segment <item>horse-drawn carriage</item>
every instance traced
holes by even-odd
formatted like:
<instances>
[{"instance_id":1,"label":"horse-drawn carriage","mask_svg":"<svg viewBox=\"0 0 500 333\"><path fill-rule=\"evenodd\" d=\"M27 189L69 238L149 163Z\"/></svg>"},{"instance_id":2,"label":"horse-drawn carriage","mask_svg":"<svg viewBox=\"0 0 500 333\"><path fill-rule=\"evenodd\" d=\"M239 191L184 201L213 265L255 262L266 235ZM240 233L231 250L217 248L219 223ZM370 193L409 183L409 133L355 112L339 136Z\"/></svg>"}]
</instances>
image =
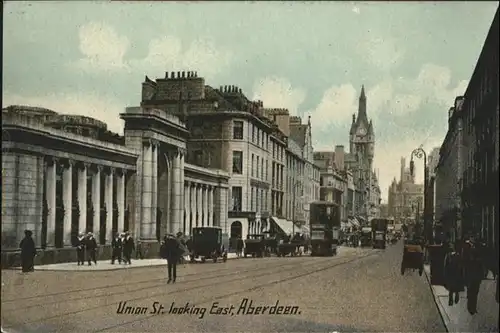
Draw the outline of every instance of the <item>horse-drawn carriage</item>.
<instances>
[{"instance_id":1,"label":"horse-drawn carriage","mask_svg":"<svg viewBox=\"0 0 500 333\"><path fill-rule=\"evenodd\" d=\"M247 255L251 255L253 257L264 257L266 254L266 243L265 236L261 234L250 234L252 235L248 235L246 241L245 239L244 257L247 257Z\"/></svg>"},{"instance_id":2,"label":"horse-drawn carriage","mask_svg":"<svg viewBox=\"0 0 500 333\"><path fill-rule=\"evenodd\" d=\"M190 254L190 261L194 262L196 258L200 258L203 264L207 258L211 258L215 264L220 257L225 263L227 259L227 253L222 244L222 229L217 227L196 227L192 229L192 237L189 248Z\"/></svg>"},{"instance_id":3,"label":"horse-drawn carriage","mask_svg":"<svg viewBox=\"0 0 500 333\"><path fill-rule=\"evenodd\" d=\"M296 234L293 238L287 237L280 242L277 249L277 253L278 257L283 257L288 255L293 256L301 256L305 250L306 246L307 246L307 242L303 236Z\"/></svg>"},{"instance_id":4,"label":"horse-drawn carriage","mask_svg":"<svg viewBox=\"0 0 500 333\"><path fill-rule=\"evenodd\" d=\"M404 246L402 263L401 264L401 274L404 275L406 269L410 269L414 270L418 269L420 277L423 273L424 267L424 255L422 246L420 242L416 241L406 241Z\"/></svg>"}]
</instances>

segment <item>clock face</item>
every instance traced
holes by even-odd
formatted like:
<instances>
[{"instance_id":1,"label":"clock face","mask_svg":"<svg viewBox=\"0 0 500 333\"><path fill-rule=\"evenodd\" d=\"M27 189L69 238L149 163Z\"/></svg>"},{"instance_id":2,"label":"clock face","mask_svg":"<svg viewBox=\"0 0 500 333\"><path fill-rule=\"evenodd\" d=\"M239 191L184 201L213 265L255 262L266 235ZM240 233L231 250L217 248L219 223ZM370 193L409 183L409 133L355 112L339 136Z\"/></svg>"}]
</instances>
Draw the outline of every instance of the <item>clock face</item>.
<instances>
[{"instance_id":1,"label":"clock face","mask_svg":"<svg viewBox=\"0 0 500 333\"><path fill-rule=\"evenodd\" d=\"M366 130L364 128L360 128L359 133L361 135L365 135L366 134Z\"/></svg>"}]
</instances>

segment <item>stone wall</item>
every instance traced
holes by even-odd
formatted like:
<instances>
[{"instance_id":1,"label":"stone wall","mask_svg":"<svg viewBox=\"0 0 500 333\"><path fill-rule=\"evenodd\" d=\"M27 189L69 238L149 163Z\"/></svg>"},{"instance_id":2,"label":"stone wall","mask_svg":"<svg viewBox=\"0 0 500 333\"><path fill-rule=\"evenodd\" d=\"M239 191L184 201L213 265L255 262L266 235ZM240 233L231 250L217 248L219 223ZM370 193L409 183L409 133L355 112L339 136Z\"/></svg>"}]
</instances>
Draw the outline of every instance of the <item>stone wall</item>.
<instances>
[{"instance_id":1,"label":"stone wall","mask_svg":"<svg viewBox=\"0 0 500 333\"><path fill-rule=\"evenodd\" d=\"M42 206L44 170L43 157L19 153L9 152L4 152L2 158L2 250L17 249L20 241L24 236L24 230L28 229L32 231L35 242L38 247L41 245L41 232Z\"/></svg>"}]
</instances>

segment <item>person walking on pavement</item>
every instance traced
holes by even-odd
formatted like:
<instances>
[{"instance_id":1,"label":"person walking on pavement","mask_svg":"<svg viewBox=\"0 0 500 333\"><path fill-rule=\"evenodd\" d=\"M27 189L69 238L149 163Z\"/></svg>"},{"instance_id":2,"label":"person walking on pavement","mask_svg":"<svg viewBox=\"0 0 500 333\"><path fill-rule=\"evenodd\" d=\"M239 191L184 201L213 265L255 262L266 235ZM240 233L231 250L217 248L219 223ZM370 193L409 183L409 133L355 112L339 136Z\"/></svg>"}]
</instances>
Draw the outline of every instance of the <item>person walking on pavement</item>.
<instances>
[{"instance_id":1,"label":"person walking on pavement","mask_svg":"<svg viewBox=\"0 0 500 333\"><path fill-rule=\"evenodd\" d=\"M34 258L36 255L36 248L35 243L32 237L32 231L28 230L24 230L25 236L21 241L19 246L21 250L21 256L22 272L34 272Z\"/></svg>"},{"instance_id":2,"label":"person walking on pavement","mask_svg":"<svg viewBox=\"0 0 500 333\"><path fill-rule=\"evenodd\" d=\"M451 306L458 303L460 298L459 292L465 291L464 290L463 271L461 263L461 259L459 253L455 251L453 246L450 242L449 247L449 251L445 257L444 277L445 283L445 287L449 293L448 303L450 307Z\"/></svg>"},{"instance_id":3,"label":"person walking on pavement","mask_svg":"<svg viewBox=\"0 0 500 333\"><path fill-rule=\"evenodd\" d=\"M112 255L111 264L114 264L116 259L117 260L120 265L122 261L122 254L123 244L121 239L120 234L117 233L111 244L112 248Z\"/></svg>"},{"instance_id":4,"label":"person walking on pavement","mask_svg":"<svg viewBox=\"0 0 500 333\"><path fill-rule=\"evenodd\" d=\"M142 242L139 240L138 239L137 244L135 251L136 256L135 257L136 260L140 259L143 260L144 258L144 251Z\"/></svg>"},{"instance_id":5,"label":"person walking on pavement","mask_svg":"<svg viewBox=\"0 0 500 333\"><path fill-rule=\"evenodd\" d=\"M238 235L236 247L237 255L238 258L242 256L243 246L244 248L244 243L240 235L239 237Z\"/></svg>"},{"instance_id":6,"label":"person walking on pavement","mask_svg":"<svg viewBox=\"0 0 500 333\"><path fill-rule=\"evenodd\" d=\"M78 235L76 247L77 256L77 260L78 266L83 265L84 265L85 257L85 237L84 233L81 233Z\"/></svg>"},{"instance_id":7,"label":"person walking on pavement","mask_svg":"<svg viewBox=\"0 0 500 333\"><path fill-rule=\"evenodd\" d=\"M167 283L176 283L177 264L179 261L179 256L181 255L181 251L179 243L177 239L173 235L169 234L164 237L164 243L162 247L161 253L163 258L167 260L168 272L168 279Z\"/></svg>"},{"instance_id":8,"label":"person walking on pavement","mask_svg":"<svg viewBox=\"0 0 500 333\"><path fill-rule=\"evenodd\" d=\"M135 246L134 241L129 232L127 232L129 231L125 232L125 237L123 245L123 249L124 259L125 263L131 264L131 260L132 252L133 251L135 250Z\"/></svg>"},{"instance_id":9,"label":"person walking on pavement","mask_svg":"<svg viewBox=\"0 0 500 333\"><path fill-rule=\"evenodd\" d=\"M97 243L95 238L92 232L89 232L87 236L85 244L86 244L87 255L88 265L91 266L91 265L92 260L96 266L97 264Z\"/></svg>"},{"instance_id":10,"label":"person walking on pavement","mask_svg":"<svg viewBox=\"0 0 500 333\"><path fill-rule=\"evenodd\" d=\"M477 314L477 307L478 295L480 288L481 283L484 277L484 270L482 262L479 254L477 248L471 247L466 251L467 255L465 259L465 279L467 290L467 306L468 312L472 315Z\"/></svg>"}]
</instances>

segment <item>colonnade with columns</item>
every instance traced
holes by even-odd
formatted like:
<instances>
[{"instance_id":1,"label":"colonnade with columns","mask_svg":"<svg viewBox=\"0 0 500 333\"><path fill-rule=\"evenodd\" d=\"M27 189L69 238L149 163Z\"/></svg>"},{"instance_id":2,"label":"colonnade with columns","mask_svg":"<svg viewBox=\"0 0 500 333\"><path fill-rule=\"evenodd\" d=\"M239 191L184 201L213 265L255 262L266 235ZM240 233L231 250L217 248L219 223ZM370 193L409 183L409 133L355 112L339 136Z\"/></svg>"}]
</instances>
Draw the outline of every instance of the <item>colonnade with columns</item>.
<instances>
[{"instance_id":1,"label":"colonnade with columns","mask_svg":"<svg viewBox=\"0 0 500 333\"><path fill-rule=\"evenodd\" d=\"M156 241L158 237L162 237L167 233L176 233L183 230L183 220L184 210L183 206L184 196L183 188L184 178L184 159L185 153L184 149L166 144L160 141L152 139L146 139L142 141L142 155L140 158L143 162L138 164L136 195L138 199L136 201L139 205L141 209L136 209L136 227L135 234L143 240L148 241ZM157 216L160 210L162 216ZM160 169L160 163L163 165Z\"/></svg>"},{"instance_id":2,"label":"colonnade with columns","mask_svg":"<svg viewBox=\"0 0 500 333\"><path fill-rule=\"evenodd\" d=\"M261 234L262 232L269 231L270 225L268 221L268 219L260 218L255 218L257 219L249 220L248 225L248 234Z\"/></svg>"},{"instance_id":3,"label":"colonnade with columns","mask_svg":"<svg viewBox=\"0 0 500 333\"><path fill-rule=\"evenodd\" d=\"M125 192L126 170L75 161L70 159L59 159L48 156L45 160L45 169L44 174L45 180L46 224L46 238L45 242L47 247L71 246L73 237L79 232L91 232L95 234L97 239L101 238L101 221L105 226L105 244L109 243L113 237L113 231L124 231L125 225ZM78 230L74 230L74 216L75 206L74 197L78 203ZM113 230L114 213L114 201L117 206L117 221L116 230ZM62 241L56 242L56 230L62 230ZM91 176L91 189L88 188L88 181ZM58 178L62 182L62 186L58 186ZM116 193L112 190L116 181ZM104 198L100 197L104 192ZM88 216L89 212L93 216Z\"/></svg>"},{"instance_id":4,"label":"colonnade with columns","mask_svg":"<svg viewBox=\"0 0 500 333\"><path fill-rule=\"evenodd\" d=\"M184 221L183 225L184 233L190 235L193 227L206 227L219 226L214 209L215 204L214 199L215 193L217 189L215 186L191 181L184 181Z\"/></svg>"}]
</instances>

